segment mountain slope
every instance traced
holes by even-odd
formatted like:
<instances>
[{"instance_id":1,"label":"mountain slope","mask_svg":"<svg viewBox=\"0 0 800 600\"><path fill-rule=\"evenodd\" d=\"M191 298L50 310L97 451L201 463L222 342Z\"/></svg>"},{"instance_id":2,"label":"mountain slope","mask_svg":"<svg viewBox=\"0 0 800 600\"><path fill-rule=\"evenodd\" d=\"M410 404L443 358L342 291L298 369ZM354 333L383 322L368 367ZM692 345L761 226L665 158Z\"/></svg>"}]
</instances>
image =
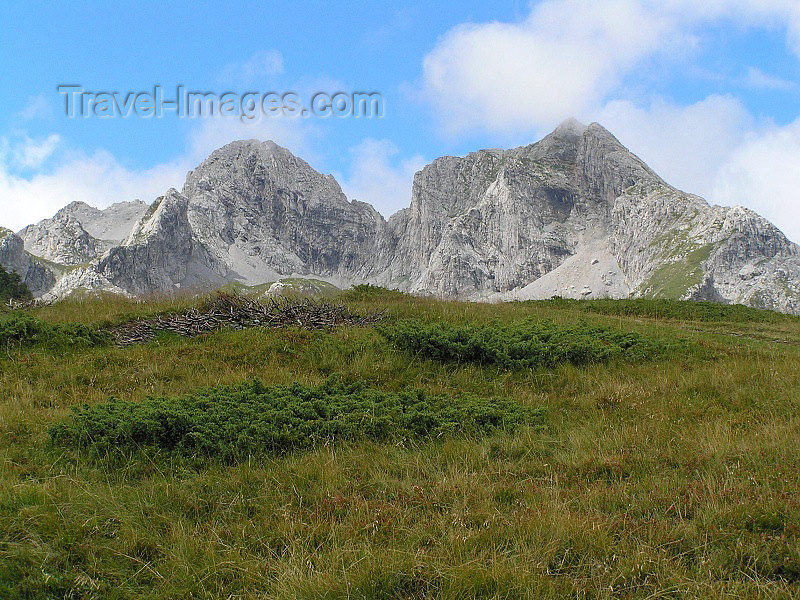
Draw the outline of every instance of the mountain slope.
<instances>
[{"instance_id":1,"label":"mountain slope","mask_svg":"<svg viewBox=\"0 0 800 600\"><path fill-rule=\"evenodd\" d=\"M57 267L38 285L39 295L47 291L61 295L75 288L103 288L133 294L214 287L230 281L250 286L291 276L314 277L342 286L365 281L418 294L474 300L510 300L559 296L579 298L646 296L734 302L800 314L800 249L771 224L747 209L711 206L704 200L671 187L599 124L585 126L571 119L536 144L508 150L482 150L463 157L440 157L415 175L410 206L386 220L369 204L348 200L333 177L320 174L304 161L271 142L241 141L225 145L189 174L181 192L171 190L147 209L143 203L129 203L103 212L75 202L50 219L23 230L29 251L68 268ZM108 235L130 232L124 240L108 243ZM136 214L142 217L134 227L129 224ZM17 249L16 262L26 268Z\"/></svg>"},{"instance_id":2,"label":"mountain slope","mask_svg":"<svg viewBox=\"0 0 800 600\"><path fill-rule=\"evenodd\" d=\"M90 262L126 238L136 223L142 218L148 207L144 202L138 201L117 203L104 210L94 208L82 202L77 201L71 203L57 212L53 217L25 227L18 234L23 240L27 251L46 260L65 265L76 265Z\"/></svg>"}]
</instances>

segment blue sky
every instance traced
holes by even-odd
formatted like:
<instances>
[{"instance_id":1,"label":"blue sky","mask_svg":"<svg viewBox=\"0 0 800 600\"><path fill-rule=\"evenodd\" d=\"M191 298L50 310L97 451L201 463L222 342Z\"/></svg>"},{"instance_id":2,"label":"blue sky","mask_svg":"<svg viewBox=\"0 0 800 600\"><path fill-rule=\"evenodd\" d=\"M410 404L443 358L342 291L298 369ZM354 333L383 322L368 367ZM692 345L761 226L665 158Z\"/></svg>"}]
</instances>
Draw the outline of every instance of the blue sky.
<instances>
[{"instance_id":1,"label":"blue sky","mask_svg":"<svg viewBox=\"0 0 800 600\"><path fill-rule=\"evenodd\" d=\"M318 170L336 175L349 197L371 202L386 216L409 203L413 172L440 155L461 155L483 147L509 147L534 142L567 117L600 122L672 184L722 205L744 204L772 220L794 240L800 240L800 6L798 0L592 0L419 2L399 3L349 2L109 3L72 1L68 3L5 1L0 8L0 224L15 229L50 215L69 201L82 200L97 206L135 198L151 201L170 187L181 187L186 172L223 143L240 138L273 139L309 161ZM161 85L168 93L179 85L201 92L295 92L305 100L316 92L380 91L386 104L383 118L266 117L249 125L236 118L140 118L68 118L58 84L80 84L88 91L139 92Z\"/></svg>"}]
</instances>

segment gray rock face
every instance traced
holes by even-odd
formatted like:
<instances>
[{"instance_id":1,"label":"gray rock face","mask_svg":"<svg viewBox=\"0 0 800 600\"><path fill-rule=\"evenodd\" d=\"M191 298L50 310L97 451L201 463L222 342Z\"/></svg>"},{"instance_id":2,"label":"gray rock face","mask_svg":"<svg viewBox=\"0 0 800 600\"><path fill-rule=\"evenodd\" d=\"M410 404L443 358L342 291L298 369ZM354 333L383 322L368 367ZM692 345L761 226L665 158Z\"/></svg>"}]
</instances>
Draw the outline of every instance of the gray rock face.
<instances>
[{"instance_id":1,"label":"gray rock face","mask_svg":"<svg viewBox=\"0 0 800 600\"><path fill-rule=\"evenodd\" d=\"M464 157L442 157L416 174L410 206L385 221L369 204L348 201L333 177L321 175L303 161L272 142L240 141L219 149L187 176L182 192L171 190L148 208L141 202L98 215L85 205L74 203L49 220L25 229L29 248L63 265L81 265L61 274L51 293L64 293L77 287L113 289L133 294L191 288L209 288L231 281L258 284L291 276L312 276L342 286L366 281L415 293L475 300L527 299L560 296L580 298L650 296L736 302L800 314L800 248L764 219L746 209L710 206L703 199L672 188L600 126L567 121L538 143L510 150L483 150ZM104 247L110 233L130 232L124 240ZM137 210L140 219L134 227L127 225Z\"/></svg>"},{"instance_id":2,"label":"gray rock face","mask_svg":"<svg viewBox=\"0 0 800 600\"><path fill-rule=\"evenodd\" d=\"M374 245L377 231L384 219L367 203L349 202L333 177L320 175L306 163L272 142L261 143L252 140L232 143L215 152L187 177L182 193L188 199L187 218L195 239L209 252L216 264L223 265L226 278L252 284L278 279L281 275L302 274L323 275L346 282L372 258L370 248Z\"/></svg>"},{"instance_id":3,"label":"gray rock face","mask_svg":"<svg viewBox=\"0 0 800 600\"><path fill-rule=\"evenodd\" d=\"M569 120L537 144L506 151L492 150L473 153L464 158L448 157L436 160L415 177L411 208L393 215L388 224L389 232L375 279L384 284L419 293L468 299L486 299L517 290L553 271L586 244L609 233L612 205L621 192L638 180L662 182L646 165L624 148L605 130L597 124L587 127Z\"/></svg>"},{"instance_id":4,"label":"gray rock face","mask_svg":"<svg viewBox=\"0 0 800 600\"><path fill-rule=\"evenodd\" d=\"M91 236L75 218L66 214L59 213L54 217L26 227L18 233L25 245L25 249L32 254L63 265L77 265L90 262L111 246L111 243L105 243Z\"/></svg>"},{"instance_id":5,"label":"gray rock face","mask_svg":"<svg viewBox=\"0 0 800 600\"><path fill-rule=\"evenodd\" d=\"M790 241L773 225L750 210L740 207L729 208L709 205L701 198L683 193L664 185L638 184L626 190L616 201L613 213L614 231L609 247L618 257L631 282L634 296L656 296L737 303L795 313L800 313L800 247Z\"/></svg>"},{"instance_id":6,"label":"gray rock face","mask_svg":"<svg viewBox=\"0 0 800 600\"><path fill-rule=\"evenodd\" d=\"M5 270L17 272L22 280L35 296L40 296L46 293L56 284L56 274L44 264L33 257L25 251L23 239L8 230L1 229L0 234L0 264Z\"/></svg>"},{"instance_id":7,"label":"gray rock face","mask_svg":"<svg viewBox=\"0 0 800 600\"><path fill-rule=\"evenodd\" d=\"M73 202L57 212L53 217L25 227L18 234L23 240L27 251L34 255L62 265L72 266L89 263L126 238L133 227L145 213L148 207L143 201L116 203L104 210L94 208L82 202Z\"/></svg>"},{"instance_id":8,"label":"gray rock face","mask_svg":"<svg viewBox=\"0 0 800 600\"><path fill-rule=\"evenodd\" d=\"M139 199L134 201L116 203L105 209L97 209L79 201L73 202L62 209L56 216L62 214L67 215L77 220L88 233L96 239L118 243L127 238L133 228L148 210L149 205Z\"/></svg>"},{"instance_id":9,"label":"gray rock face","mask_svg":"<svg viewBox=\"0 0 800 600\"><path fill-rule=\"evenodd\" d=\"M224 280L223 274L208 254L203 245L194 238L187 214L188 198L171 188L166 194L155 201L148 212L135 227L124 243L111 249L99 261L93 269L114 285L130 293L137 294L170 291L185 285L190 288L221 284Z\"/></svg>"}]
</instances>

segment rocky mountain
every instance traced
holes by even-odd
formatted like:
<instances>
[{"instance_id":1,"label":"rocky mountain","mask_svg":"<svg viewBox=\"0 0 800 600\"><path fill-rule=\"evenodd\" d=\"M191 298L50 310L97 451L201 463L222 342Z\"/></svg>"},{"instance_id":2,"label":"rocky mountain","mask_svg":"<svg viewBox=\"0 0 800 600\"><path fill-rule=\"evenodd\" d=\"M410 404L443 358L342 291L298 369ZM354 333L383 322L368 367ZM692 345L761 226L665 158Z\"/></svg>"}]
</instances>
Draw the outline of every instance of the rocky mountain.
<instances>
[{"instance_id":1,"label":"rocky mountain","mask_svg":"<svg viewBox=\"0 0 800 600\"><path fill-rule=\"evenodd\" d=\"M14 271L18 273L22 281L35 296L42 296L54 287L57 278L56 273L60 273L56 265L48 265L43 261L35 258L25 251L23 240L18 236L9 230L0 227L0 264L8 271Z\"/></svg>"},{"instance_id":2,"label":"rocky mountain","mask_svg":"<svg viewBox=\"0 0 800 600\"><path fill-rule=\"evenodd\" d=\"M734 302L800 314L800 248L764 219L744 208L711 206L703 199L672 188L601 126L567 121L538 143L509 150L484 150L461 157L441 157L415 175L410 206L386 220L370 205L347 199L337 182L272 142L238 141L219 149L188 175L182 191L170 190L148 207L142 203L127 203L102 211L74 202L52 218L5 237L0 248L0 263L29 271L39 294L63 295L77 288L99 288L134 294L214 287L229 282L256 285L289 277L316 277L341 287L365 281L414 293L474 300L497 300L563 297L607 297L652 296Z\"/></svg>"},{"instance_id":3,"label":"rocky mountain","mask_svg":"<svg viewBox=\"0 0 800 600\"><path fill-rule=\"evenodd\" d=\"M109 249L123 241L148 209L148 204L138 201L117 203L104 210L99 210L79 201L73 202L57 212L51 219L47 219L26 227L17 233L24 243L25 250L34 255L59 264L70 266L88 263L97 258Z\"/></svg>"}]
</instances>

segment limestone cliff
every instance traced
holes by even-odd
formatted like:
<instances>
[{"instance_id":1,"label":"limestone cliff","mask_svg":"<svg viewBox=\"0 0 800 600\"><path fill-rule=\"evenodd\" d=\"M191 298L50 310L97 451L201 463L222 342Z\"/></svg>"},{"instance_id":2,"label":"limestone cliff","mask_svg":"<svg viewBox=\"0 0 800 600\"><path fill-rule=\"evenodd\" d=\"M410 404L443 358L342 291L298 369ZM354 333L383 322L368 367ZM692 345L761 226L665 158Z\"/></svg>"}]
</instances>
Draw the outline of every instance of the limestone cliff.
<instances>
[{"instance_id":1,"label":"limestone cliff","mask_svg":"<svg viewBox=\"0 0 800 600\"><path fill-rule=\"evenodd\" d=\"M110 289L131 294L215 287L227 282L259 284L293 276L314 277L342 286L365 281L414 293L475 300L503 300L551 297L606 297L649 296L734 302L800 314L800 248L764 219L744 208L711 206L704 200L671 187L600 125L567 121L539 142L510 150L482 150L463 157L440 157L415 175L410 206L386 220L368 204L348 200L333 177L320 174L304 161L271 142L239 141L219 149L188 175L182 191L170 190L151 205L130 202L102 212L74 202L51 219L23 229L26 251L19 236L6 236L0 247L0 263L25 273L40 295L46 292L62 295L76 288Z\"/></svg>"}]
</instances>

